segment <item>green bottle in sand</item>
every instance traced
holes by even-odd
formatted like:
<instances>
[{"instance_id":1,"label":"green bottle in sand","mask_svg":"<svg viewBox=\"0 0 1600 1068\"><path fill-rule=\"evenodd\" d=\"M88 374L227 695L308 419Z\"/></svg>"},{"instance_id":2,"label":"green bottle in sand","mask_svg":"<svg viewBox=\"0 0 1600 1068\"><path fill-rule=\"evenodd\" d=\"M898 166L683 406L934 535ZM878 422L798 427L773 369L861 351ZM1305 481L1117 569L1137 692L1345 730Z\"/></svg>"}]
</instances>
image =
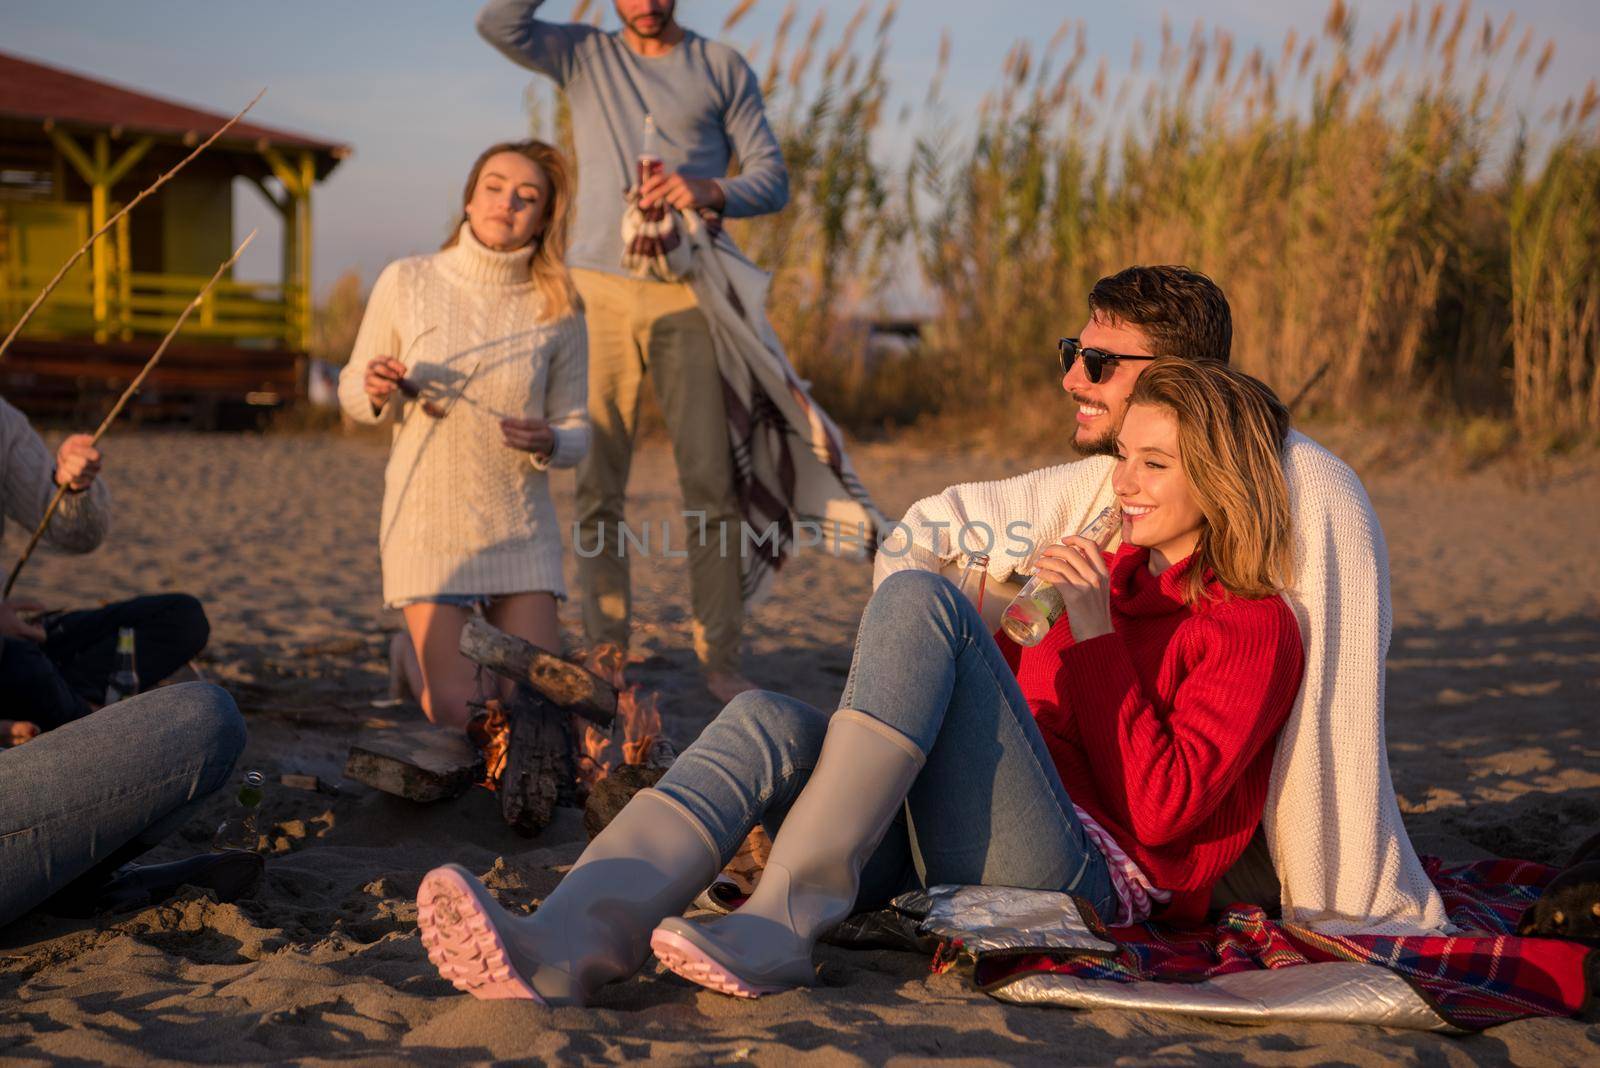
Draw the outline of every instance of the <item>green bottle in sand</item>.
<instances>
[{"instance_id":1,"label":"green bottle in sand","mask_svg":"<svg viewBox=\"0 0 1600 1068\"><path fill-rule=\"evenodd\" d=\"M264 794L264 777L261 771L247 771L234 806L218 827L213 840L213 851L242 850L256 851L258 844L257 816Z\"/></svg>"},{"instance_id":2,"label":"green bottle in sand","mask_svg":"<svg viewBox=\"0 0 1600 1068\"><path fill-rule=\"evenodd\" d=\"M108 706L139 693L140 685L136 669L135 630L130 627L121 627L118 632L115 669L109 677L103 705Z\"/></svg>"},{"instance_id":3,"label":"green bottle in sand","mask_svg":"<svg viewBox=\"0 0 1600 1068\"><path fill-rule=\"evenodd\" d=\"M1028 581L1004 612L1001 624L1004 633L1020 646L1029 647L1039 644L1065 611L1061 593L1048 581L1036 576ZM1079 532L1079 536L1091 541L1102 551L1107 547L1122 527L1121 507L1113 505L1103 509Z\"/></svg>"}]
</instances>

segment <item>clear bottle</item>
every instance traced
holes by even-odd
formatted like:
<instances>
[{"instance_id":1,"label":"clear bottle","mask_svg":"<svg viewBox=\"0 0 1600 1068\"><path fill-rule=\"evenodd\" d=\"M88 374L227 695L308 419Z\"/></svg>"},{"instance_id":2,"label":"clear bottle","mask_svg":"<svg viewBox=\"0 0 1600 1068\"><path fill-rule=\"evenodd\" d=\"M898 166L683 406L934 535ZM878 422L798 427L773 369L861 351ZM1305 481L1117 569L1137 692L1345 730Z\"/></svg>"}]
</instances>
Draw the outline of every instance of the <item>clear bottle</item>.
<instances>
[{"instance_id":1,"label":"clear bottle","mask_svg":"<svg viewBox=\"0 0 1600 1068\"><path fill-rule=\"evenodd\" d=\"M990 561L989 554L978 553L969 557L959 579L958 589L975 607L981 615L984 605L984 597Z\"/></svg>"},{"instance_id":2,"label":"clear bottle","mask_svg":"<svg viewBox=\"0 0 1600 1068\"><path fill-rule=\"evenodd\" d=\"M213 851L240 850L256 851L258 844L258 815L264 794L264 777L261 772L252 770L245 773L243 782L236 799L236 803L219 825L214 835Z\"/></svg>"},{"instance_id":3,"label":"clear bottle","mask_svg":"<svg viewBox=\"0 0 1600 1068\"><path fill-rule=\"evenodd\" d=\"M121 627L118 632L115 668L109 678L103 704L108 706L140 693L140 684L136 668L135 629L130 627Z\"/></svg>"},{"instance_id":4,"label":"clear bottle","mask_svg":"<svg viewBox=\"0 0 1600 1068\"><path fill-rule=\"evenodd\" d=\"M653 115L647 113L645 117L641 150L637 158L637 184L641 188L648 179L664 174L664 162L656 150L657 132ZM665 217L665 204L659 203L649 208L641 209L644 218L649 221L659 221Z\"/></svg>"},{"instance_id":5,"label":"clear bottle","mask_svg":"<svg viewBox=\"0 0 1600 1068\"><path fill-rule=\"evenodd\" d=\"M1046 579L1036 576L1028 581L1004 612L1001 625L1006 635L1020 646L1031 647L1041 642L1064 612L1065 608L1060 592ZM1103 551L1121 529L1122 517L1120 506L1112 505L1103 509L1079 532L1079 536L1092 542Z\"/></svg>"}]
</instances>

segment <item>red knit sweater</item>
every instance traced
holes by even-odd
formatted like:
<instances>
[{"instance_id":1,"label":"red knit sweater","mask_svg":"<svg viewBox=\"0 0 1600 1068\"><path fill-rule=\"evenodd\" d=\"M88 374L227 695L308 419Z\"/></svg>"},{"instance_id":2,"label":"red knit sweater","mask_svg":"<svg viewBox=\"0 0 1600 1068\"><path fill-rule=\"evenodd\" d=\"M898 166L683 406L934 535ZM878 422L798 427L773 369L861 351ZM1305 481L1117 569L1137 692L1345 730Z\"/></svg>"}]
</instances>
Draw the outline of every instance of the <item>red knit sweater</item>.
<instances>
[{"instance_id":1,"label":"red knit sweater","mask_svg":"<svg viewBox=\"0 0 1600 1068\"><path fill-rule=\"evenodd\" d=\"M1302 679L1303 651L1295 616L1281 597L1182 603L1179 585L1191 562L1181 561L1156 578L1148 570L1149 549L1126 546L1110 559L1113 632L1078 644L1063 617L1038 646L1023 650L1002 634L996 636L1041 729L1067 793L1114 837L1157 887L1172 891L1172 901L1157 915L1178 922L1204 918L1213 885L1242 853L1262 817L1277 735L1287 719ZM1222 594L1214 579L1207 589Z\"/></svg>"}]
</instances>

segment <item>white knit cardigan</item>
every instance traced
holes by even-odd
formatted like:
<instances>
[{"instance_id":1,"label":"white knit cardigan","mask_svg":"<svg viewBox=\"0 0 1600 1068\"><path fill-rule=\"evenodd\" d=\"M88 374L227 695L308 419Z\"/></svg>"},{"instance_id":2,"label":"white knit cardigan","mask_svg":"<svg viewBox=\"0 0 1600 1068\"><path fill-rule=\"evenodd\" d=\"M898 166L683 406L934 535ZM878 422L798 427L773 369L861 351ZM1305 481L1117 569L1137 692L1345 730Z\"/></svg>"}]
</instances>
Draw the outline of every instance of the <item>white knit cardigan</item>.
<instances>
[{"instance_id":1,"label":"white knit cardigan","mask_svg":"<svg viewBox=\"0 0 1600 1068\"><path fill-rule=\"evenodd\" d=\"M1423 871L1402 823L1389 772L1384 731L1385 662L1392 627L1387 550L1380 525L1361 482L1346 464L1304 435L1292 431L1284 455L1294 526L1295 586L1285 595L1300 623L1306 663L1303 685L1277 747L1262 826L1282 887L1283 917L1333 934L1436 932L1447 925L1442 901ZM987 530L995 533L990 566L992 577L1003 580L1022 563L1023 538L1040 547L1080 528L1098 509L1111 501L1111 460L1102 456L1040 470L1000 481L959 485L914 504L878 554L874 586L894 571L912 567L934 570L963 552L957 541L965 527L968 551L982 551Z\"/></svg>"},{"instance_id":2,"label":"white knit cardigan","mask_svg":"<svg viewBox=\"0 0 1600 1068\"><path fill-rule=\"evenodd\" d=\"M456 246L434 254L403 259L387 266L375 282L352 353L339 379L342 410L359 423L394 422L379 537L385 603L439 595L487 595L542 591L564 596L562 535L548 484L547 468L575 466L588 450L586 329L580 312L541 322L542 299L529 276L530 249L499 253L480 244L464 222ZM405 358L409 377L426 391L438 390L449 414L436 419L396 391L381 412L374 412L362 385L368 362L379 355ZM513 450L502 443L500 418L540 418L550 424L557 444L548 458Z\"/></svg>"}]
</instances>

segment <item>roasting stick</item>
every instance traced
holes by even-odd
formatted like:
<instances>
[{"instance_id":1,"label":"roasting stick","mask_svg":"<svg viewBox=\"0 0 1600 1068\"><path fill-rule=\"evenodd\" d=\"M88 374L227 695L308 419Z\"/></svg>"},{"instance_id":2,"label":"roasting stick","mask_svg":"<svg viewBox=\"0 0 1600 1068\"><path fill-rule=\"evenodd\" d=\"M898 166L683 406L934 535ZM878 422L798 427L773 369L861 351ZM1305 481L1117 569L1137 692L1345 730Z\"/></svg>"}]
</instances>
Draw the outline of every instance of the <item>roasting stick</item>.
<instances>
[{"instance_id":1,"label":"roasting stick","mask_svg":"<svg viewBox=\"0 0 1600 1068\"><path fill-rule=\"evenodd\" d=\"M183 310L148 362L120 397L93 435L91 446L97 445L127 404L138 391L190 315L201 303L216 283L237 260L256 235L257 231L253 229L226 262L222 264L196 296ZM42 537L58 507L68 491L67 485L59 485L47 506L42 519L9 575L0 598L8 598L20 574Z\"/></svg>"},{"instance_id":2,"label":"roasting stick","mask_svg":"<svg viewBox=\"0 0 1600 1068\"><path fill-rule=\"evenodd\" d=\"M68 272L88 251L99 238L106 233L138 204L158 189L237 123L260 100L267 90L263 88L249 103L176 165L162 175L151 185L136 196L89 237L65 263L38 295L11 329L0 346L0 360L4 359L5 354L24 326Z\"/></svg>"}]
</instances>

